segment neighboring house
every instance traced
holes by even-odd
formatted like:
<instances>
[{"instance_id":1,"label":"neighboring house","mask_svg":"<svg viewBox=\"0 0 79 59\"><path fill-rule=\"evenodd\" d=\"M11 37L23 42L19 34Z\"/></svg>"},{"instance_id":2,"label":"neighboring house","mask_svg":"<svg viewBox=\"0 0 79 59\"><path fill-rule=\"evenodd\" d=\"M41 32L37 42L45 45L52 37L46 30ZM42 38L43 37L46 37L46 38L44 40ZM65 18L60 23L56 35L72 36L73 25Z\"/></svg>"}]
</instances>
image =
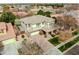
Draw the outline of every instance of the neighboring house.
<instances>
[{"instance_id":1,"label":"neighboring house","mask_svg":"<svg viewBox=\"0 0 79 59\"><path fill-rule=\"evenodd\" d=\"M0 41L5 41L9 39L14 38L16 37L13 27L11 24L11 23L0 22L0 35L1 33L0 37ZM4 42L4 44L5 44L5 43Z\"/></svg>"},{"instance_id":2,"label":"neighboring house","mask_svg":"<svg viewBox=\"0 0 79 59\"><path fill-rule=\"evenodd\" d=\"M20 12L21 11L17 12L11 12L16 16L17 16L21 18L25 17L29 15L27 12L22 12L24 11Z\"/></svg>"},{"instance_id":3,"label":"neighboring house","mask_svg":"<svg viewBox=\"0 0 79 59\"><path fill-rule=\"evenodd\" d=\"M43 6L32 6L34 7L29 10L34 14L37 14L38 11L41 10L45 12L48 11L53 13L54 14L55 14L55 10L51 7L53 6L47 6L49 7Z\"/></svg>"},{"instance_id":4,"label":"neighboring house","mask_svg":"<svg viewBox=\"0 0 79 59\"><path fill-rule=\"evenodd\" d=\"M66 15L74 17L77 22L76 23L79 27L79 10L73 10L68 12L67 12L63 15Z\"/></svg>"},{"instance_id":5,"label":"neighboring house","mask_svg":"<svg viewBox=\"0 0 79 59\"><path fill-rule=\"evenodd\" d=\"M0 35L2 35L6 34L6 30L5 23L0 23Z\"/></svg>"},{"instance_id":6,"label":"neighboring house","mask_svg":"<svg viewBox=\"0 0 79 59\"><path fill-rule=\"evenodd\" d=\"M15 46L16 42L16 37L13 27L11 23L0 22L0 43L1 41L4 47L2 54L19 54L17 53L16 44ZM0 48L2 48L1 46ZM14 47L14 48L13 49L13 47Z\"/></svg>"},{"instance_id":7,"label":"neighboring house","mask_svg":"<svg viewBox=\"0 0 79 59\"><path fill-rule=\"evenodd\" d=\"M21 18L25 17L29 15L29 13L24 11L25 10L20 10L16 8L12 8L10 7L9 11L11 12L16 16L20 17Z\"/></svg>"},{"instance_id":8,"label":"neighboring house","mask_svg":"<svg viewBox=\"0 0 79 59\"><path fill-rule=\"evenodd\" d=\"M66 8L72 10L78 10L79 8L79 4L65 4L64 8Z\"/></svg>"}]
</instances>

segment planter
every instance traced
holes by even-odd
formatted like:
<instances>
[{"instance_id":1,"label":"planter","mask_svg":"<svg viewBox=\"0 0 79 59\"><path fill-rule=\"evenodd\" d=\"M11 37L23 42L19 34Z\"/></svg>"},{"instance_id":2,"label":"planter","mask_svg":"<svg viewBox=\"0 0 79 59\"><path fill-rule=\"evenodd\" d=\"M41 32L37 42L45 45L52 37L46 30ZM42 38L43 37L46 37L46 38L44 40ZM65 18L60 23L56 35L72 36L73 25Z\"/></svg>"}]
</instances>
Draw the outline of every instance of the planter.
<instances>
[{"instance_id":1,"label":"planter","mask_svg":"<svg viewBox=\"0 0 79 59\"><path fill-rule=\"evenodd\" d=\"M54 37L48 40L51 44L52 44L56 46L59 44L60 44L59 39L59 37Z\"/></svg>"},{"instance_id":2,"label":"planter","mask_svg":"<svg viewBox=\"0 0 79 59\"><path fill-rule=\"evenodd\" d=\"M58 48L61 52L63 52L70 48L71 47L79 41L79 35L78 37L71 41L62 46Z\"/></svg>"}]
</instances>

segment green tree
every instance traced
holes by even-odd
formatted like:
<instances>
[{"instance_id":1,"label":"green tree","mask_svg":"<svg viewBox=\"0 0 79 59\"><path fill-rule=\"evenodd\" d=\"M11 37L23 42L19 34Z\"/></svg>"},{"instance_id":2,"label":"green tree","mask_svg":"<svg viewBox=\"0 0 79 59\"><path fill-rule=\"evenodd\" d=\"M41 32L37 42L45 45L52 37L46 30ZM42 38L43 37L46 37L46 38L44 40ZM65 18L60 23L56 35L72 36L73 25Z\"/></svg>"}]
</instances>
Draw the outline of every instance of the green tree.
<instances>
[{"instance_id":1,"label":"green tree","mask_svg":"<svg viewBox=\"0 0 79 59\"><path fill-rule=\"evenodd\" d=\"M16 16L12 13L10 12L3 12L0 18L0 22L12 23L12 26L15 22Z\"/></svg>"},{"instance_id":2,"label":"green tree","mask_svg":"<svg viewBox=\"0 0 79 59\"><path fill-rule=\"evenodd\" d=\"M47 11L45 12L45 16L50 17L50 14L53 12Z\"/></svg>"},{"instance_id":3,"label":"green tree","mask_svg":"<svg viewBox=\"0 0 79 59\"><path fill-rule=\"evenodd\" d=\"M37 13L37 15L41 15L45 16L45 13L41 10L40 9Z\"/></svg>"},{"instance_id":4,"label":"green tree","mask_svg":"<svg viewBox=\"0 0 79 59\"><path fill-rule=\"evenodd\" d=\"M45 16L50 17L50 14L53 12L47 11L45 12L41 10L40 9L37 13L37 15L41 15Z\"/></svg>"}]
</instances>

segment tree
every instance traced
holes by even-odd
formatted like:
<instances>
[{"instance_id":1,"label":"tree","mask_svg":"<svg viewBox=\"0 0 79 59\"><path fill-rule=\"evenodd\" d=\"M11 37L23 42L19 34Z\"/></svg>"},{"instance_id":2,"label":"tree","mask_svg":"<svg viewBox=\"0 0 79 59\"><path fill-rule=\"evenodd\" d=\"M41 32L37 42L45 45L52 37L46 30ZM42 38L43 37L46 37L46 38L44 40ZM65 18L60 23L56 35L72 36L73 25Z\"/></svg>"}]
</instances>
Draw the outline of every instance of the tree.
<instances>
[{"instance_id":1,"label":"tree","mask_svg":"<svg viewBox=\"0 0 79 59\"><path fill-rule=\"evenodd\" d=\"M53 12L47 11L45 12L41 10L40 9L37 13L37 15L41 15L45 16L50 17L50 14Z\"/></svg>"},{"instance_id":2,"label":"tree","mask_svg":"<svg viewBox=\"0 0 79 59\"><path fill-rule=\"evenodd\" d=\"M2 6L3 8L3 12L5 12L9 11L10 8L9 5L4 5Z\"/></svg>"},{"instance_id":3,"label":"tree","mask_svg":"<svg viewBox=\"0 0 79 59\"><path fill-rule=\"evenodd\" d=\"M47 11L45 12L45 16L50 17L50 14L53 12Z\"/></svg>"},{"instance_id":4,"label":"tree","mask_svg":"<svg viewBox=\"0 0 79 59\"><path fill-rule=\"evenodd\" d=\"M25 35L20 36L23 38L22 44L24 44L25 45L27 41L27 38L26 40Z\"/></svg>"},{"instance_id":5,"label":"tree","mask_svg":"<svg viewBox=\"0 0 79 59\"><path fill-rule=\"evenodd\" d=\"M0 22L12 23L12 25L14 25L16 17L13 13L9 12L3 12L0 18Z\"/></svg>"},{"instance_id":6,"label":"tree","mask_svg":"<svg viewBox=\"0 0 79 59\"><path fill-rule=\"evenodd\" d=\"M45 16L45 13L41 10L40 9L37 13L37 15L41 15Z\"/></svg>"},{"instance_id":7,"label":"tree","mask_svg":"<svg viewBox=\"0 0 79 59\"><path fill-rule=\"evenodd\" d=\"M20 37L25 38L25 36L23 35Z\"/></svg>"}]
</instances>

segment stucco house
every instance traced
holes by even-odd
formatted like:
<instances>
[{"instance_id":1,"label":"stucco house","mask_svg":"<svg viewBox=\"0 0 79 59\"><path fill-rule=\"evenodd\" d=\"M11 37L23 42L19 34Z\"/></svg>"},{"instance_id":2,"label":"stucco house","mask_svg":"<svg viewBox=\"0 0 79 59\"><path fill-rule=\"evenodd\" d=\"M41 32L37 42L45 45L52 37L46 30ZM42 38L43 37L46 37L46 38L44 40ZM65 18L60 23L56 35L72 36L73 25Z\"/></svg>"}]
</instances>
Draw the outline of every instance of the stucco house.
<instances>
[{"instance_id":1,"label":"stucco house","mask_svg":"<svg viewBox=\"0 0 79 59\"><path fill-rule=\"evenodd\" d=\"M0 22L0 41L2 44L2 46L0 46L1 49L3 46L3 51L1 51L1 54L18 54L16 47L16 37L13 27L11 23Z\"/></svg>"}]
</instances>

